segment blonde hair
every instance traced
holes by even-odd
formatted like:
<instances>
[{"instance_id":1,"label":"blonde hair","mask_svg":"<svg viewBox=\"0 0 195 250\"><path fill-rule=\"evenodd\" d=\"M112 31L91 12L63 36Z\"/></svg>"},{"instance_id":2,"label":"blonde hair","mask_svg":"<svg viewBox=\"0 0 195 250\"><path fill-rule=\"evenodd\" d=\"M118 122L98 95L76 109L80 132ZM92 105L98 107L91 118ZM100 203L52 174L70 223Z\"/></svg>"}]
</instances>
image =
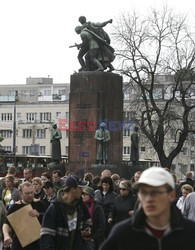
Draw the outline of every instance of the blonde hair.
<instances>
[{"instance_id":1,"label":"blonde hair","mask_svg":"<svg viewBox=\"0 0 195 250\"><path fill-rule=\"evenodd\" d=\"M34 179L33 177L32 184L38 184L42 186L42 184L43 186L42 181L40 177L35 177Z\"/></svg>"},{"instance_id":2,"label":"blonde hair","mask_svg":"<svg viewBox=\"0 0 195 250\"><path fill-rule=\"evenodd\" d=\"M27 182L22 182L24 183L20 184L18 188L21 193L23 189L25 187L32 187L32 183L25 181Z\"/></svg>"},{"instance_id":3,"label":"blonde hair","mask_svg":"<svg viewBox=\"0 0 195 250\"><path fill-rule=\"evenodd\" d=\"M181 191L184 190L188 191L189 193L193 192L193 187L192 186L188 184L184 184L181 188Z\"/></svg>"}]
</instances>

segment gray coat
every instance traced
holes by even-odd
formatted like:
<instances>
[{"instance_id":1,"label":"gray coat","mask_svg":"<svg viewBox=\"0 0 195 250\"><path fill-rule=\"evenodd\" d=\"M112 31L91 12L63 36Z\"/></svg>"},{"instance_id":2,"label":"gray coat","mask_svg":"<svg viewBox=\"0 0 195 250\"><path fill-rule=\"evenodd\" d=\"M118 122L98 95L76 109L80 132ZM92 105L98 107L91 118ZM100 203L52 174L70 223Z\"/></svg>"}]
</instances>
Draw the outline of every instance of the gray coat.
<instances>
[{"instance_id":1,"label":"gray coat","mask_svg":"<svg viewBox=\"0 0 195 250\"><path fill-rule=\"evenodd\" d=\"M19 190L18 189L14 187L11 192L11 200L13 200L15 202L21 199L20 195L19 194ZM5 188L2 192L2 200L4 200L4 197L6 193L7 189Z\"/></svg>"}]
</instances>

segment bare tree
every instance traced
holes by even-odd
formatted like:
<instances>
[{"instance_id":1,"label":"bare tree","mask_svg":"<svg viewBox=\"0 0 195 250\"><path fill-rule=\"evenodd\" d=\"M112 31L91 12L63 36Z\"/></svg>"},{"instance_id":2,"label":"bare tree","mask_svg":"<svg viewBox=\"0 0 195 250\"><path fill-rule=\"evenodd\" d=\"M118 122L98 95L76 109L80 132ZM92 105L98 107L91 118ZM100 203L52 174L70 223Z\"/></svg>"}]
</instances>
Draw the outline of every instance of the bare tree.
<instances>
[{"instance_id":1,"label":"bare tree","mask_svg":"<svg viewBox=\"0 0 195 250\"><path fill-rule=\"evenodd\" d=\"M137 98L134 99L135 120L139 125L143 134L147 137L153 146L157 153L162 166L170 168L173 160L181 151L185 141L192 128L190 120L190 114L195 106L194 98L195 88L195 75L194 71L195 63L195 37L187 24L187 17L181 16L174 13L166 7L160 11L154 9L145 17L136 15L136 13L131 14L123 14L120 18L114 30L113 37L116 42L117 52L120 64L119 68L119 72L128 78L133 87L138 93ZM165 145L168 134L173 127L180 131L178 140L175 145L174 149L170 152L165 152ZM167 82L163 85L158 79L159 75L167 76ZM162 90L160 94L157 93L158 88Z\"/></svg>"}]
</instances>

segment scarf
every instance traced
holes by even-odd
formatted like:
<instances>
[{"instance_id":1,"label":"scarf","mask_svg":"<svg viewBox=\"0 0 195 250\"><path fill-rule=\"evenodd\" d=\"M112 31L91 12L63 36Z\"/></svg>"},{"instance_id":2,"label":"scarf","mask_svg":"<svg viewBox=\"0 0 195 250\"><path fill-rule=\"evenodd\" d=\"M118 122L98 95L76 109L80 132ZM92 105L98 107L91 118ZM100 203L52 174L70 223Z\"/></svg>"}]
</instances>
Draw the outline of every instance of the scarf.
<instances>
[{"instance_id":1,"label":"scarf","mask_svg":"<svg viewBox=\"0 0 195 250\"><path fill-rule=\"evenodd\" d=\"M90 200L86 202L84 202L85 204L88 208L89 214L92 220L92 225L93 223L93 216L95 203L95 199L94 198L90 198Z\"/></svg>"}]
</instances>

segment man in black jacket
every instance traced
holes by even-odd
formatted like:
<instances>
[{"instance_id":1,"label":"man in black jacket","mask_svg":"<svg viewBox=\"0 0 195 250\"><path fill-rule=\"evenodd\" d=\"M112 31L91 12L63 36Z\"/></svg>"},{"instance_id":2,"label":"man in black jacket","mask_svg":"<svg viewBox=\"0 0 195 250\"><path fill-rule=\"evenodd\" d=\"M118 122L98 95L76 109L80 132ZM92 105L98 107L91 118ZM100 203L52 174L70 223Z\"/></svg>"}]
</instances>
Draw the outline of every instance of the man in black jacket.
<instances>
[{"instance_id":1,"label":"man in black jacket","mask_svg":"<svg viewBox=\"0 0 195 250\"><path fill-rule=\"evenodd\" d=\"M195 244L195 223L184 219L173 203L175 196L175 189L173 177L170 173L162 168L153 167L144 171L136 185L138 186L139 190L138 194L142 205L142 208L130 219L128 219L116 225L111 232L108 238L99 249L102 250L141 250L145 249L154 250L169 250L176 249L178 250L193 249Z\"/></svg>"},{"instance_id":2,"label":"man in black jacket","mask_svg":"<svg viewBox=\"0 0 195 250\"><path fill-rule=\"evenodd\" d=\"M52 202L48 208L44 216L42 225L41 234L41 238L40 242L41 250L52 250L54 249L59 250L86 250L86 245L84 241L85 236L91 228L92 222L87 208L84 204L81 198L82 191L82 187L85 187L88 183L84 181L77 176L70 175L66 180L65 187L58 191L56 201Z\"/></svg>"}]
</instances>

